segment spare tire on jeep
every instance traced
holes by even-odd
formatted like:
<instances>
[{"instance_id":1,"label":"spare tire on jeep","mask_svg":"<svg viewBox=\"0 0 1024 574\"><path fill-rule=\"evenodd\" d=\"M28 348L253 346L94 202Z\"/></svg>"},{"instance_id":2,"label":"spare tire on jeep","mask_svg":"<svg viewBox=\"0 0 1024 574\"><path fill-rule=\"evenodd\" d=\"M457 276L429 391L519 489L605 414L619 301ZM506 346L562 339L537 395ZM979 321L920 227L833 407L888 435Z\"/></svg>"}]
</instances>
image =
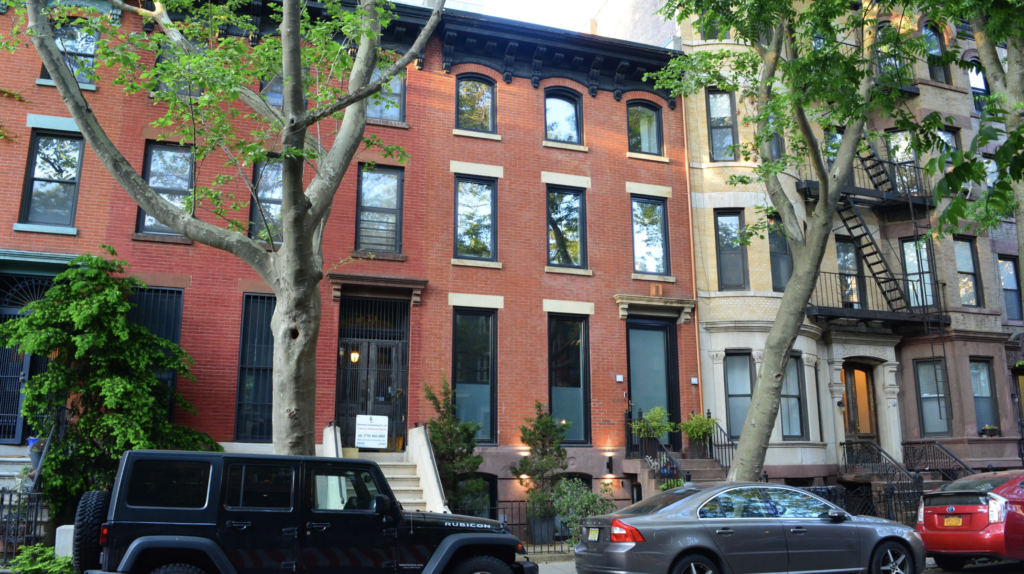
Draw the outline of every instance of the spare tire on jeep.
<instances>
[{"instance_id":1,"label":"spare tire on jeep","mask_svg":"<svg viewBox=\"0 0 1024 574\"><path fill-rule=\"evenodd\" d=\"M73 542L73 565L78 574L83 574L87 570L94 570L100 568L100 533L102 524L106 521L110 502L110 494L105 491L91 491L84 493L78 505L75 518Z\"/></svg>"}]
</instances>

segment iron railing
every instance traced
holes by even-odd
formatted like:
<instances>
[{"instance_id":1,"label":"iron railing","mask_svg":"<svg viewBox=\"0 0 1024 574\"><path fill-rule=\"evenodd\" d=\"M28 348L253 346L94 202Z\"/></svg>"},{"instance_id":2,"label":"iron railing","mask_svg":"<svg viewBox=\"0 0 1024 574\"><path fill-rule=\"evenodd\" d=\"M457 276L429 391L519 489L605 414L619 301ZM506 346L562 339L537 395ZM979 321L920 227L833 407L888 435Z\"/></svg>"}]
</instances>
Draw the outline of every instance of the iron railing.
<instances>
[{"instance_id":1,"label":"iron railing","mask_svg":"<svg viewBox=\"0 0 1024 574\"><path fill-rule=\"evenodd\" d=\"M710 457L717 461L724 471L728 473L735 455L737 445L720 425L716 422L714 431L709 443ZM710 409L707 416L710 417Z\"/></svg>"},{"instance_id":2,"label":"iron railing","mask_svg":"<svg viewBox=\"0 0 1024 574\"><path fill-rule=\"evenodd\" d=\"M852 171L844 184L844 192L856 195L866 195L886 199L927 198L931 196L930 181L924 169L910 163L900 163L882 160L876 160L884 171L886 178L877 183L879 179L876 174L874 181L863 161L855 158ZM809 161L805 161L797 167L799 182L798 189L818 188L818 176Z\"/></svg>"},{"instance_id":3,"label":"iron railing","mask_svg":"<svg viewBox=\"0 0 1024 574\"><path fill-rule=\"evenodd\" d=\"M518 501L501 501L490 505L469 503L461 507L451 507L452 513L491 519L500 521L508 531L524 543L527 555L536 554L563 554L573 551L567 542L571 537L569 530L558 515L553 502L536 504L523 500Z\"/></svg>"},{"instance_id":4,"label":"iron railing","mask_svg":"<svg viewBox=\"0 0 1024 574\"><path fill-rule=\"evenodd\" d=\"M900 483L915 483L918 479L876 443L871 441L846 441L841 444L843 451L843 457L839 474L847 474L858 469L863 469L874 475L878 475L889 484Z\"/></svg>"},{"instance_id":5,"label":"iron railing","mask_svg":"<svg viewBox=\"0 0 1024 574\"><path fill-rule=\"evenodd\" d=\"M820 272L809 306L815 309L842 309L850 311L850 315L856 315L858 311L900 313L906 315L921 314L928 312L939 305L940 290L932 272L916 273L908 275L893 274L902 288L907 304L899 310L893 309L883 295L881 288L873 276L862 274L851 274L828 272Z\"/></svg>"},{"instance_id":6,"label":"iron railing","mask_svg":"<svg viewBox=\"0 0 1024 574\"><path fill-rule=\"evenodd\" d=\"M925 471L935 471L942 475L944 480L951 481L976 473L968 465L945 447L936 441L907 441L902 443L904 464L907 469L914 469L918 472Z\"/></svg>"},{"instance_id":7,"label":"iron railing","mask_svg":"<svg viewBox=\"0 0 1024 574\"><path fill-rule=\"evenodd\" d=\"M642 411L638 411L638 417L634 419L628 411L625 416L627 440L626 457L643 460L655 475L656 483L659 488L666 484L671 484L684 477L677 460L665 447L660 436L656 436L649 424L643 417Z\"/></svg>"},{"instance_id":8,"label":"iron railing","mask_svg":"<svg viewBox=\"0 0 1024 574\"><path fill-rule=\"evenodd\" d=\"M0 564L9 565L21 547L40 543L44 539L46 518L42 493L38 492L13 490L4 488L0 490Z\"/></svg>"}]
</instances>

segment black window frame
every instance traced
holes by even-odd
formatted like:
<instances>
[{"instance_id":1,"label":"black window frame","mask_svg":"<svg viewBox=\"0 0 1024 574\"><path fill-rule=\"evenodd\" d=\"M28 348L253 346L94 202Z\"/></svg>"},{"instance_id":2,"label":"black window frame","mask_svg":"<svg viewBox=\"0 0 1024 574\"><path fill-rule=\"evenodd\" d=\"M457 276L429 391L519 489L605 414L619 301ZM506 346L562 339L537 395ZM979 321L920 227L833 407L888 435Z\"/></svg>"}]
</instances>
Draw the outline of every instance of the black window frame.
<instances>
[{"instance_id":1,"label":"black window frame","mask_svg":"<svg viewBox=\"0 0 1024 574\"><path fill-rule=\"evenodd\" d=\"M280 74L276 74L268 80L265 78L260 78L260 95L265 102L272 107L279 108L283 108L283 79ZM276 104L271 102L267 95L274 92L270 92L271 86L277 81L281 86L281 104Z\"/></svg>"},{"instance_id":2,"label":"black window frame","mask_svg":"<svg viewBox=\"0 0 1024 574\"><path fill-rule=\"evenodd\" d=\"M726 404L726 415L725 419L726 425L725 431L733 439L737 439L740 435L732 435L731 414L729 406L729 399L734 396L739 397L750 397L752 406L752 398L756 384L756 367L751 349L732 349L725 351L725 356L723 359L723 376ZM747 358L749 369L750 394L734 394L730 392L728 370L725 363L730 356L742 356ZM742 433L742 426L744 421L740 421L740 428ZM748 405L748 413L750 406Z\"/></svg>"},{"instance_id":3,"label":"black window frame","mask_svg":"<svg viewBox=\"0 0 1024 574\"><path fill-rule=\"evenodd\" d=\"M496 134L497 132L497 104L496 99L497 85L495 81L489 77L481 74L473 73L460 74L456 78L455 101L455 128L460 130ZM480 82L489 85L491 93L490 130L481 130L465 127L460 124L459 103L459 96L461 83L467 81Z\"/></svg>"},{"instance_id":4,"label":"black window frame","mask_svg":"<svg viewBox=\"0 0 1024 574\"><path fill-rule=\"evenodd\" d=\"M663 118L661 107L647 100L642 100L638 99L627 101L626 127L627 137L627 148L630 153L635 153L649 156L660 157L665 157ZM643 107L655 112L655 118L657 130L657 154L642 151L638 151L631 148L629 140L629 110L635 107Z\"/></svg>"},{"instance_id":5,"label":"black window frame","mask_svg":"<svg viewBox=\"0 0 1024 574\"><path fill-rule=\"evenodd\" d=\"M970 81L970 71L968 71L968 84L971 89L974 109L978 114L983 113L987 98L991 96L991 88L988 82L982 65L979 59L973 57L970 61L976 65L983 83L983 88L977 88L972 85Z\"/></svg>"},{"instance_id":6,"label":"black window frame","mask_svg":"<svg viewBox=\"0 0 1024 574\"><path fill-rule=\"evenodd\" d=\"M80 190L85 144L84 138L80 133L41 129L32 129L30 147L18 219L18 223L54 227L74 228L77 214L77 206ZM69 224L42 222L34 222L29 219L31 209L33 185L36 180L35 169L38 159L38 148L39 140L46 137L79 141L79 151L75 182L75 188L70 210L71 215ZM50 181L67 184L67 180L52 180L44 178L37 178L43 181Z\"/></svg>"},{"instance_id":7,"label":"black window frame","mask_svg":"<svg viewBox=\"0 0 1024 574\"><path fill-rule=\"evenodd\" d=\"M545 215L546 231L545 235L547 239L547 266L554 267L577 269L588 269L586 222L586 189L552 184L547 184L545 196ZM563 264L552 261L550 255L550 245L551 223L549 205L549 198L552 193L569 194L579 195L580 201L580 209L579 213L580 227L580 261L579 265Z\"/></svg>"},{"instance_id":8,"label":"black window frame","mask_svg":"<svg viewBox=\"0 0 1024 574\"><path fill-rule=\"evenodd\" d=\"M915 386L915 397L917 404L921 437L947 437L952 435L953 422L951 396L951 391L948 378L948 372L944 358L927 358L923 359L913 359L912 364ZM942 432L930 432L926 430L920 380L918 367L923 364L935 364L936 368L937 391L944 390L944 394L940 393L936 395L940 410L944 408L946 415L945 419L940 415L940 420L946 421L946 430ZM938 371L940 368L945 375L942 381L945 389L938 389L939 379ZM943 407L943 397L946 401Z\"/></svg>"},{"instance_id":9,"label":"black window frame","mask_svg":"<svg viewBox=\"0 0 1024 574\"><path fill-rule=\"evenodd\" d=\"M947 133L951 136L953 141L950 152L960 151L962 148L961 143L960 130L956 128L944 127L936 131ZM952 164L952 155L946 160L947 164ZM939 137L945 141L940 135Z\"/></svg>"},{"instance_id":10,"label":"black window frame","mask_svg":"<svg viewBox=\"0 0 1024 574\"><path fill-rule=\"evenodd\" d=\"M266 321L268 335L267 339L252 341L252 345L269 345L272 350L274 337L270 322L276 307L276 296L272 294L256 293L244 293L240 329L235 416L234 441L248 443L271 443L273 435L272 429L273 397L272 382L273 364L272 357L270 367L255 365L247 365L243 362L246 355L246 333L259 337L252 329L256 328L250 323L258 319ZM271 382L269 412L270 422L266 422L266 431L262 433L249 435L242 433L243 411L245 405L259 404L254 402L242 402L244 379L246 370L260 369L265 372L269 371ZM259 303L267 304L271 302L272 306L269 310L261 308L262 316L258 318L249 315L257 312L252 310L252 305Z\"/></svg>"},{"instance_id":11,"label":"black window frame","mask_svg":"<svg viewBox=\"0 0 1024 574\"><path fill-rule=\"evenodd\" d=\"M74 74L76 69L72 67L72 62L76 62L89 61L88 67L95 71L96 64L95 42L99 41L101 36L99 32L93 33L94 41L92 53L88 53L66 50L61 33L65 28L73 28L77 29L81 27L70 23L59 27L51 25L52 32L59 51L61 52L65 64L74 75L76 81L81 85L95 86L95 82L89 78L79 78L78 74ZM52 77L44 65L40 74L40 79L52 80Z\"/></svg>"},{"instance_id":12,"label":"black window frame","mask_svg":"<svg viewBox=\"0 0 1024 574\"><path fill-rule=\"evenodd\" d=\"M969 373L971 370L971 365L978 363L984 363L987 367L989 387L991 395L987 398L992 402L994 418L993 426L995 426L998 432L997 436L1003 436L1003 432L1000 414L997 386L995 376L994 361L993 357L969 356ZM977 431L980 436L982 432L982 426L977 419L977 403L978 395L974 394L973 377L972 372L972 396L974 403Z\"/></svg>"},{"instance_id":13,"label":"black window frame","mask_svg":"<svg viewBox=\"0 0 1024 574\"><path fill-rule=\"evenodd\" d=\"M844 308L857 309L861 309L867 304L866 281L866 276L864 270L862 253L853 238L847 235L834 235L835 239L837 255L837 266L838 286L840 290L840 296ZM855 263L857 268L856 274L851 274L838 268L839 244L851 246L854 254ZM843 277L854 277L856 281L856 290L857 300L846 300L846 292Z\"/></svg>"},{"instance_id":14,"label":"black window frame","mask_svg":"<svg viewBox=\"0 0 1024 574\"><path fill-rule=\"evenodd\" d=\"M976 242L974 237L957 235L953 237L954 245L954 266L956 269L958 283L961 275L971 275L973 279L976 300L975 304L967 305L961 299L961 305L965 307L982 308L985 306L984 295L984 290L981 278L980 268L978 254L976 247ZM956 264L955 247L958 242L967 244L970 248L974 270L972 273L961 272Z\"/></svg>"},{"instance_id":15,"label":"black window frame","mask_svg":"<svg viewBox=\"0 0 1024 574\"><path fill-rule=\"evenodd\" d=\"M917 278L912 278L907 265L905 245L918 243L913 237L899 238L901 264L904 278L904 291L908 296L910 306L914 308L929 307L936 305L937 298L941 296L938 292L937 277L932 250L930 242L924 243L924 253L928 266L928 271L917 271L912 274ZM921 300L919 305L915 305L911 287L914 281L919 281L922 288ZM922 252L921 247L914 247L919 259Z\"/></svg>"},{"instance_id":16,"label":"black window frame","mask_svg":"<svg viewBox=\"0 0 1024 574\"><path fill-rule=\"evenodd\" d=\"M399 74L392 77L392 81L396 79L400 79L400 90L397 105L399 112L399 120L394 120L375 117L370 115L371 106L373 103L373 98L380 94L381 97L395 95L394 92L385 92L384 84L382 84L381 90L378 95L373 96L368 100L367 111L367 119L371 119L379 121L389 121L406 122L406 103L407 81L407 76ZM380 77L371 77L371 81L375 81ZM492 92L492 103L494 100L494 95Z\"/></svg>"},{"instance_id":17,"label":"black window frame","mask_svg":"<svg viewBox=\"0 0 1024 574\"><path fill-rule=\"evenodd\" d=\"M784 421L780 420L780 427L783 441L805 441L809 439L809 435L807 411L807 403L806 380L803 366L802 352L794 351L790 355L787 365L787 370L789 363L796 362L797 384L798 395L790 395L784 394L785 384L780 391L780 414L781 412L781 399L790 398L796 398L799 405L799 412L801 431L800 435L787 435L785 429L785 425Z\"/></svg>"},{"instance_id":18,"label":"black window frame","mask_svg":"<svg viewBox=\"0 0 1024 574\"><path fill-rule=\"evenodd\" d=\"M943 57L946 52L945 41L940 28L935 23L931 22L922 27L922 35L931 32L936 41L939 54L935 55L931 54L930 50L926 50L926 61L929 71L929 79L936 82L947 85L951 84L951 74L948 66L934 66L930 61L932 57ZM938 80L936 76L941 72L942 78Z\"/></svg>"},{"instance_id":19,"label":"black window frame","mask_svg":"<svg viewBox=\"0 0 1024 574\"><path fill-rule=\"evenodd\" d=\"M547 356L548 386L549 395L548 399L549 411L551 411L554 404L553 392L554 370L551 365L552 355L552 321L563 320L579 321L582 325L580 340L581 374L583 417L584 428L583 433L583 439L577 440L563 440L562 445L584 446L592 444L591 426L591 408L589 342L589 316L560 313L549 313L547 322L548 334Z\"/></svg>"},{"instance_id":20,"label":"black window frame","mask_svg":"<svg viewBox=\"0 0 1024 574\"><path fill-rule=\"evenodd\" d=\"M455 178L454 195L453 258L474 261L483 261L498 262L498 216L497 209L498 179L486 177L456 174ZM491 201L491 256L487 258L459 255L459 183L464 181L492 186Z\"/></svg>"},{"instance_id":21,"label":"black window frame","mask_svg":"<svg viewBox=\"0 0 1024 574\"><path fill-rule=\"evenodd\" d=\"M735 151L731 152L731 157L718 158L715 153L714 146L714 134L716 131L731 130L733 146L739 145L738 128L738 116L735 97L735 92L727 91L713 87L705 88L706 120L708 127L709 158L711 162L718 162L737 161ZM731 126L720 126L716 127L712 125L712 121L710 101L711 95L728 94L731 110Z\"/></svg>"},{"instance_id":22,"label":"black window frame","mask_svg":"<svg viewBox=\"0 0 1024 574\"><path fill-rule=\"evenodd\" d=\"M404 192L404 168L392 166L376 165L373 172L392 172L398 175L398 185L395 209L371 207L369 208L362 205L363 187L363 175L367 164L359 163L358 170L356 212L355 221L356 225L354 243L356 250L378 253L401 254L403 246L402 241L404 218L403 220ZM396 217L396 228L395 247L394 251L372 250L366 250L361 247L361 216L364 211L380 213L394 213Z\"/></svg>"},{"instance_id":23,"label":"black window frame","mask_svg":"<svg viewBox=\"0 0 1024 574\"><path fill-rule=\"evenodd\" d=\"M183 314L184 290L179 288L149 287L132 293L130 300L134 305L127 315L128 320L145 328L153 334L179 346L182 326ZM163 371L154 370L154 376L171 389L176 389L178 371L171 370ZM167 420L174 422L175 406L173 397L168 396L168 405ZM161 319L171 319L166 321Z\"/></svg>"},{"instance_id":24,"label":"black window frame","mask_svg":"<svg viewBox=\"0 0 1024 574\"><path fill-rule=\"evenodd\" d=\"M719 240L719 216L738 216L740 231L744 228L745 224L744 213L744 209L728 208L726 209L714 209L713 214L714 220L715 242L716 260L719 270L723 268L721 256L722 252ZM745 291L749 290L749 268L746 247L741 241L739 250L742 263L743 284L739 286L729 286L723 285L721 272L717 272L718 280L718 291Z\"/></svg>"},{"instance_id":25,"label":"black window frame","mask_svg":"<svg viewBox=\"0 0 1024 574\"><path fill-rule=\"evenodd\" d=\"M192 156L192 163L190 177L192 185L196 186L195 159L193 151L193 146L170 143L147 141L145 145L145 151L142 178L149 184L151 173L152 155L154 150L162 148L181 150L188 150ZM146 211L139 205L137 212L136 233L148 235L169 236L176 236L181 237L181 235L172 230L168 232L162 231L154 231L146 230L145 223ZM188 195L191 190L186 190L180 195L184 197ZM160 192L157 188L152 188L159 194Z\"/></svg>"},{"instance_id":26,"label":"black window frame","mask_svg":"<svg viewBox=\"0 0 1024 574\"><path fill-rule=\"evenodd\" d=\"M544 115L544 121L545 141L581 146L585 145L584 134L582 95L575 91L565 87L553 87L545 89L544 106L545 106ZM547 103L548 99L559 99L574 105L576 125L576 132L577 142L572 142L552 139L548 137Z\"/></svg>"},{"instance_id":27,"label":"black window frame","mask_svg":"<svg viewBox=\"0 0 1024 574\"><path fill-rule=\"evenodd\" d=\"M255 188L250 195L250 206L248 236L252 239L263 242L258 236L261 231L254 229L258 225L263 228L266 228L257 205L261 206L267 204L278 205L282 205L283 199L283 189L282 191L282 200L264 200L259 198L259 185L256 183L262 181L262 171L267 163L271 163L280 162L280 158L272 157L266 161L253 165L253 181ZM281 228L279 227L276 231L275 237L272 238L275 245L280 244L282 240L280 236Z\"/></svg>"},{"instance_id":28,"label":"black window frame","mask_svg":"<svg viewBox=\"0 0 1024 574\"><path fill-rule=\"evenodd\" d=\"M158 91L170 91L182 98L188 98L192 99L201 97L204 91L204 88L189 88L187 85L179 88L175 88L158 76ZM156 59L155 65L178 57L173 51L178 49L171 44L167 43L160 47L160 52ZM207 49L206 44L194 40L190 40L193 46L198 50L202 51Z\"/></svg>"},{"instance_id":29,"label":"black window frame","mask_svg":"<svg viewBox=\"0 0 1024 574\"><path fill-rule=\"evenodd\" d=\"M667 198L638 195L630 195L630 216L631 222L633 273L646 275L667 276L671 276L670 234L669 229ZM644 270L638 270L636 267L636 230L635 226L636 222L633 216L633 205L637 202L659 204L662 210L662 239L664 254L664 272L655 272Z\"/></svg>"},{"instance_id":30,"label":"black window frame","mask_svg":"<svg viewBox=\"0 0 1024 574\"><path fill-rule=\"evenodd\" d=\"M1024 321L1024 309L1021 304L1020 291L1021 291L1019 261L1016 256L998 254L997 259L1000 287L1003 292L1004 300L1003 302L1008 321ZM1004 261L1009 263L1013 266L1014 272L1015 285L1016 289L1010 290L1003 287L1003 280L1000 263ZM1009 308L1006 304L1006 299L1011 292L1017 304L1016 310L1020 311L1020 316L1012 319L1009 314Z\"/></svg>"},{"instance_id":31,"label":"black window frame","mask_svg":"<svg viewBox=\"0 0 1024 574\"><path fill-rule=\"evenodd\" d=\"M783 229L779 229L782 225L781 219L775 218L771 218L774 227L768 230L767 241L768 241L773 291L779 293L784 292L787 285L792 276L792 270L793 262L792 253ZM776 260L785 257L789 262L789 275L781 286L776 284ZM776 252L772 250L772 238L777 237L776 241L781 241L786 249L785 253ZM717 217L716 219L716 252L717 250Z\"/></svg>"},{"instance_id":32,"label":"black window frame","mask_svg":"<svg viewBox=\"0 0 1024 574\"><path fill-rule=\"evenodd\" d=\"M726 28L724 35L721 34L722 25L720 21L716 21L711 24L706 24L700 28L699 32L700 32L702 41L706 42L710 40L717 41L726 40L730 39L731 28ZM706 14L706 11L702 11L699 17L704 18Z\"/></svg>"},{"instance_id":33,"label":"black window frame","mask_svg":"<svg viewBox=\"0 0 1024 574\"><path fill-rule=\"evenodd\" d=\"M477 439L476 445L493 446L498 444L498 427L497 422L498 416L498 327L497 322L498 316L497 309L493 309L470 307L453 307L452 316L452 350L451 365L452 381L451 385L454 401L458 380L458 372L456 368L457 344L457 315L485 316L490 318L490 356L489 375L491 383L491 416L489 432L491 437L487 439Z\"/></svg>"}]
</instances>

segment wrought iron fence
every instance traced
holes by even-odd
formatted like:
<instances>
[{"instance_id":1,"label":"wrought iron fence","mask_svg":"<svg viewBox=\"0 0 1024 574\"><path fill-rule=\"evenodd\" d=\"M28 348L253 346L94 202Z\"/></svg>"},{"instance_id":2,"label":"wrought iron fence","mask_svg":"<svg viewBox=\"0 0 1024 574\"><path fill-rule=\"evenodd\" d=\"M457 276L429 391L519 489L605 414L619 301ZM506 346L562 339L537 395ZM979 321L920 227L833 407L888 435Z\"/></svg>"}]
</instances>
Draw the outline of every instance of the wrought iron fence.
<instances>
[{"instance_id":1,"label":"wrought iron fence","mask_svg":"<svg viewBox=\"0 0 1024 574\"><path fill-rule=\"evenodd\" d=\"M735 455L737 445L720 425L716 423L712 436L709 441L710 456L719 463L723 470L728 473ZM709 409L707 416L712 416Z\"/></svg>"},{"instance_id":2,"label":"wrought iron fence","mask_svg":"<svg viewBox=\"0 0 1024 574\"><path fill-rule=\"evenodd\" d=\"M917 513L923 492L922 488L917 485L895 484L888 484L880 488L874 488L870 486L861 486L846 493L844 508L851 514L873 516L903 523L912 527L917 521Z\"/></svg>"},{"instance_id":3,"label":"wrought iron fence","mask_svg":"<svg viewBox=\"0 0 1024 574\"><path fill-rule=\"evenodd\" d=\"M851 274L827 272L820 272L810 303L813 308L846 309L854 311L871 311L904 313L908 314L923 313L935 305L938 298L938 288L931 272L917 273L908 275L894 274L906 298L905 306L895 311L884 296L880 286L873 276L862 274Z\"/></svg>"},{"instance_id":4,"label":"wrought iron fence","mask_svg":"<svg viewBox=\"0 0 1024 574\"><path fill-rule=\"evenodd\" d=\"M943 445L935 441L908 441L902 443L903 449L903 460L905 467L918 471L934 471L940 473L944 480L951 481L976 473L967 464L951 452Z\"/></svg>"},{"instance_id":5,"label":"wrought iron fence","mask_svg":"<svg viewBox=\"0 0 1024 574\"><path fill-rule=\"evenodd\" d=\"M0 489L0 563L8 565L22 546L33 545L42 541L44 537L45 515L42 493L36 492L5 489Z\"/></svg>"},{"instance_id":6,"label":"wrought iron fence","mask_svg":"<svg viewBox=\"0 0 1024 574\"><path fill-rule=\"evenodd\" d=\"M665 447L660 436L656 436L649 424L643 417L642 411L638 411L638 418L632 418L630 413L626 412L627 454L627 458L632 458L644 460L646 464L655 475L656 483L659 488L666 484L671 484L685 477L681 470L677 460Z\"/></svg>"},{"instance_id":7,"label":"wrought iron fence","mask_svg":"<svg viewBox=\"0 0 1024 574\"><path fill-rule=\"evenodd\" d=\"M506 529L524 543L528 555L570 553L572 549L568 542L571 537L569 529L557 512L553 502L542 504L532 504L527 501L501 501L490 506L483 504L472 504L462 507L451 507L452 513L496 520L504 524Z\"/></svg>"}]
</instances>

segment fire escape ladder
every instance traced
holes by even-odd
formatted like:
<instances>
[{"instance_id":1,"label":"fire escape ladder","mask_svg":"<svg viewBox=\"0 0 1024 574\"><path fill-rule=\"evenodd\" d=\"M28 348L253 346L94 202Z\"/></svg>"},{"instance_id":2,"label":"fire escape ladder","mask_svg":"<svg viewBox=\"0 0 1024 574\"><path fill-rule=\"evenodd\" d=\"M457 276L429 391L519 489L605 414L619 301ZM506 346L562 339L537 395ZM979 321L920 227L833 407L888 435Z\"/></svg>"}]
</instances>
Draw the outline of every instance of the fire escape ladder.
<instances>
[{"instance_id":1,"label":"fire escape ladder","mask_svg":"<svg viewBox=\"0 0 1024 574\"><path fill-rule=\"evenodd\" d=\"M852 196L846 194L838 205L837 211L850 237L860 251L863 263L877 283L881 292L891 311L896 312L905 312L909 310L903 288L900 282L890 269L878 246L859 211Z\"/></svg>"},{"instance_id":2,"label":"fire escape ladder","mask_svg":"<svg viewBox=\"0 0 1024 574\"><path fill-rule=\"evenodd\" d=\"M884 163L880 159L872 142L867 141L867 150L862 151L858 151L858 158L860 159L862 166L875 189L881 192L890 193L896 193L897 190Z\"/></svg>"}]
</instances>

